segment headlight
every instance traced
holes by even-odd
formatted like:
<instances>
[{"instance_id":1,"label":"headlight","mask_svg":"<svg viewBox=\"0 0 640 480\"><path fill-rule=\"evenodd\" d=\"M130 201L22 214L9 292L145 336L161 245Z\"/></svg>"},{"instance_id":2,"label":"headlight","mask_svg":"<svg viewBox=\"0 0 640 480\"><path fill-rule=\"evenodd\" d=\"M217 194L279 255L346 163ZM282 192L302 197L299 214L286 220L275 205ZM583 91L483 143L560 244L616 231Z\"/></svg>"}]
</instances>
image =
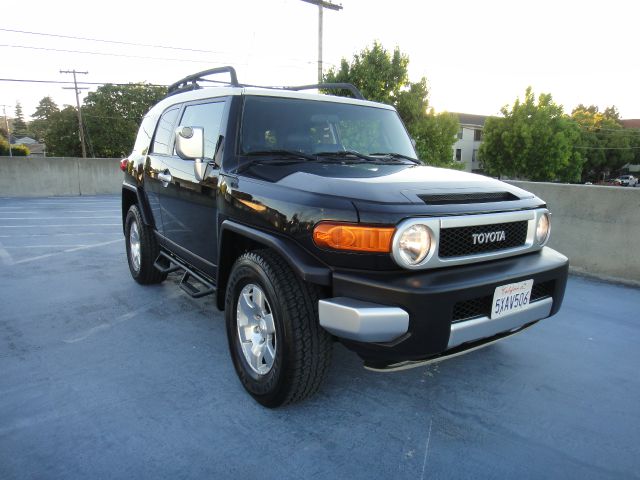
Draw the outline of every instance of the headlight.
<instances>
[{"instance_id":1,"label":"headlight","mask_svg":"<svg viewBox=\"0 0 640 480\"><path fill-rule=\"evenodd\" d=\"M394 256L397 262L404 266L414 266L420 263L426 258L430 251L432 242L431 230L427 226L420 224L414 224L404 230L397 232L394 241Z\"/></svg>"},{"instance_id":2,"label":"headlight","mask_svg":"<svg viewBox=\"0 0 640 480\"><path fill-rule=\"evenodd\" d=\"M550 215L547 213L543 213L538 220L536 231L536 242L541 245L545 243L549 237L550 227Z\"/></svg>"}]
</instances>

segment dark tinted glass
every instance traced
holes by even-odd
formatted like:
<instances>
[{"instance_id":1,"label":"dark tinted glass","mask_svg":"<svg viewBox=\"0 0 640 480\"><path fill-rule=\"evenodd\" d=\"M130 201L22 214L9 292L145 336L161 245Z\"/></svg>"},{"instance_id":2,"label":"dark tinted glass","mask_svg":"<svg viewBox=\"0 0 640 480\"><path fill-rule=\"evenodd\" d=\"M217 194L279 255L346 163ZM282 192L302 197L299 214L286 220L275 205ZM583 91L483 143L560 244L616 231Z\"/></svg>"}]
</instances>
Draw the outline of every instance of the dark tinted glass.
<instances>
[{"instance_id":1,"label":"dark tinted glass","mask_svg":"<svg viewBox=\"0 0 640 480\"><path fill-rule=\"evenodd\" d=\"M147 116L143 118L137 135L133 150L134 152L139 154L146 155L148 151L148 149L153 132L154 123L154 117Z\"/></svg>"},{"instance_id":2,"label":"dark tinted glass","mask_svg":"<svg viewBox=\"0 0 640 480\"><path fill-rule=\"evenodd\" d=\"M409 138L396 111L359 105L322 101L269 97L246 96L242 124L241 151L245 153L274 149L294 150L310 154L348 150L354 150L364 154L393 152L415 158L415 154Z\"/></svg>"},{"instance_id":3,"label":"dark tinted glass","mask_svg":"<svg viewBox=\"0 0 640 480\"><path fill-rule=\"evenodd\" d=\"M172 139L173 129L178 112L178 106L164 112L158 123L156 130L152 151L157 154L170 155L173 150L173 145L169 145Z\"/></svg>"},{"instance_id":4,"label":"dark tinted glass","mask_svg":"<svg viewBox=\"0 0 640 480\"><path fill-rule=\"evenodd\" d=\"M207 103L187 106L180 122L180 126L204 127L205 151L205 158L213 159L217 142L220 132L220 126L225 104L224 102Z\"/></svg>"}]
</instances>

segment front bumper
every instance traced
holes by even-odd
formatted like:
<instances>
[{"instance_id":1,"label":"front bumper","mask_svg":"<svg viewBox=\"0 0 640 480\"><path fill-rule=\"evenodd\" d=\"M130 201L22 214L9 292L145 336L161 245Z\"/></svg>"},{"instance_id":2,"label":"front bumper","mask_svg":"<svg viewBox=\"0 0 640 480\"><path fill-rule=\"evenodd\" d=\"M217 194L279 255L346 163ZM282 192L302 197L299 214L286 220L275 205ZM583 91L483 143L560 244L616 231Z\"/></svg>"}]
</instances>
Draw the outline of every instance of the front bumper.
<instances>
[{"instance_id":1,"label":"front bumper","mask_svg":"<svg viewBox=\"0 0 640 480\"><path fill-rule=\"evenodd\" d=\"M419 361L442 355L446 352L464 350L465 346L474 347L523 328L539 320L557 313L563 300L568 271L568 258L545 246L540 252L478 264L419 272L383 273L336 271L333 275L333 298L321 300L319 305L320 323L372 366L382 368L386 365ZM534 290L539 286L537 298L533 298L526 310L497 319L490 319L490 301L497 286L534 279ZM463 319L465 312L471 316Z\"/></svg>"}]
</instances>

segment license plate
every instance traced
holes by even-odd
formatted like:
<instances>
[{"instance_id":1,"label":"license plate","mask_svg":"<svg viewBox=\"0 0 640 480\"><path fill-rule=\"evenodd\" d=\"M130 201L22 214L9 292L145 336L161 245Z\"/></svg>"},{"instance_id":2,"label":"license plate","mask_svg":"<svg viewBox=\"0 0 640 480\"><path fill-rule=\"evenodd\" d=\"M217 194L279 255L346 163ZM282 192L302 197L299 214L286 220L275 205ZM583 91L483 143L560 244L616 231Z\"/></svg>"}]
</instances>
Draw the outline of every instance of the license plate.
<instances>
[{"instance_id":1,"label":"license plate","mask_svg":"<svg viewBox=\"0 0 640 480\"><path fill-rule=\"evenodd\" d=\"M496 319L525 309L530 301L533 283L533 279L521 282L509 284L497 287L494 293L492 307L491 318Z\"/></svg>"}]
</instances>

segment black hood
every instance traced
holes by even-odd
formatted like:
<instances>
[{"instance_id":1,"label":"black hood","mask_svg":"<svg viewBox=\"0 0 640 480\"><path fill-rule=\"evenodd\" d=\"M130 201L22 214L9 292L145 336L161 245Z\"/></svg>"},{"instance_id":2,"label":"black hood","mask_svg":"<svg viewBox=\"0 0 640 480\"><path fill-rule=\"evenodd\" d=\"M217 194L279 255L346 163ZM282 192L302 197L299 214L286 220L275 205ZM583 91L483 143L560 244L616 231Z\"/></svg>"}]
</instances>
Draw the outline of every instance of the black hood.
<instances>
[{"instance_id":1,"label":"black hood","mask_svg":"<svg viewBox=\"0 0 640 480\"><path fill-rule=\"evenodd\" d=\"M413 165L385 165L358 163L356 164L318 164L306 165L301 169L301 165L279 166L262 165L254 170L256 175L282 186L304 191L347 198L356 201L363 201L392 204L425 204L424 195L479 193L493 193L502 192L518 199L526 199L535 197L531 193L497 180L480 175L455 170Z\"/></svg>"}]
</instances>

